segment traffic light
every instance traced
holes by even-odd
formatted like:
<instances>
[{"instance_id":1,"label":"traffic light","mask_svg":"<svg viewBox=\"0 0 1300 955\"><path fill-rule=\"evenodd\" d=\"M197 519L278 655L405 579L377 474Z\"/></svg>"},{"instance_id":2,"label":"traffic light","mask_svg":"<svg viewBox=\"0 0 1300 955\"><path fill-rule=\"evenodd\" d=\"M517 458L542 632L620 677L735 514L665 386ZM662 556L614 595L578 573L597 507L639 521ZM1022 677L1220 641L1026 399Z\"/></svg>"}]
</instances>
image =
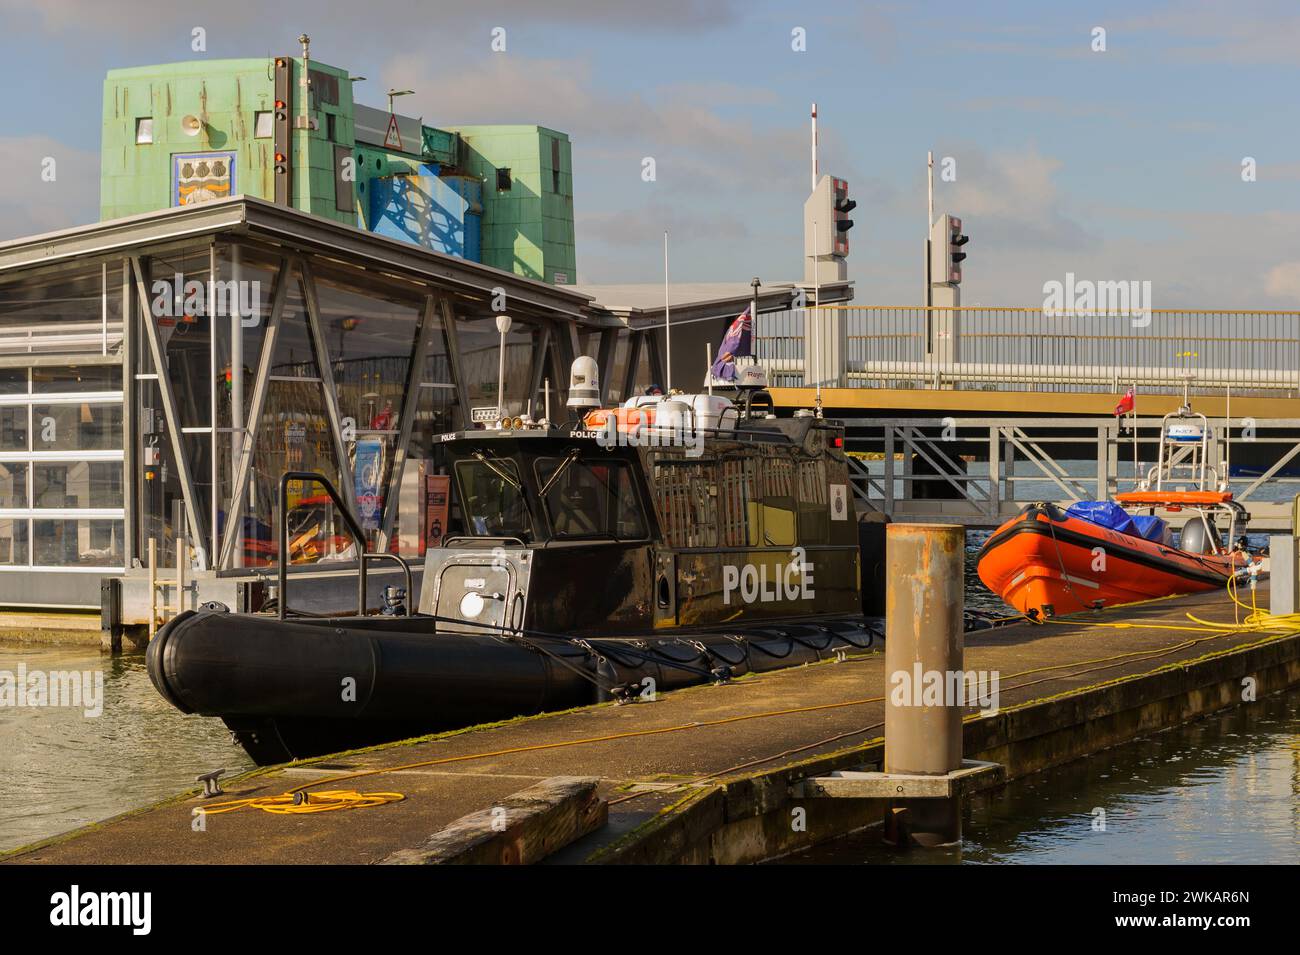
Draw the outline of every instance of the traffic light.
<instances>
[{"instance_id":1,"label":"traffic light","mask_svg":"<svg viewBox=\"0 0 1300 955\"><path fill-rule=\"evenodd\" d=\"M832 179L833 208L835 228L832 238L834 254L846 257L849 251L849 245L847 233L854 225L854 221L847 216L857 205L856 201L849 198L847 181L839 179Z\"/></svg>"},{"instance_id":2,"label":"traffic light","mask_svg":"<svg viewBox=\"0 0 1300 955\"><path fill-rule=\"evenodd\" d=\"M274 89L273 142L274 158L273 195L275 203L292 206L292 178L291 169L292 131L291 120L293 83L292 78L293 65L291 57L279 56L274 58L273 83Z\"/></svg>"},{"instance_id":3,"label":"traffic light","mask_svg":"<svg viewBox=\"0 0 1300 955\"><path fill-rule=\"evenodd\" d=\"M962 249L969 242L969 237L962 233L962 222L960 218L943 213L933 224L930 239L931 269L931 283L959 285L962 278L961 262L968 256Z\"/></svg>"},{"instance_id":4,"label":"traffic light","mask_svg":"<svg viewBox=\"0 0 1300 955\"><path fill-rule=\"evenodd\" d=\"M849 254L848 230L855 224L848 216L858 204L849 197L847 181L824 174L804 206L805 232L805 257L824 260L833 257L842 259Z\"/></svg>"}]
</instances>

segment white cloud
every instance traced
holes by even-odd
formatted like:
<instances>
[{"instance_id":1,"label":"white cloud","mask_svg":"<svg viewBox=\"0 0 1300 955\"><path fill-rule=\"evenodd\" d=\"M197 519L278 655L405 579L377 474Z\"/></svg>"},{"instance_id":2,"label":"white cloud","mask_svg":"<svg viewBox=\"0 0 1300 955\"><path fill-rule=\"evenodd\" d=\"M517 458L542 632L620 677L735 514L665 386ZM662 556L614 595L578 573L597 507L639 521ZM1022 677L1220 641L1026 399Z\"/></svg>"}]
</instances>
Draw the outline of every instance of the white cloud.
<instances>
[{"instance_id":1,"label":"white cloud","mask_svg":"<svg viewBox=\"0 0 1300 955\"><path fill-rule=\"evenodd\" d=\"M0 137L0 169L5 173L0 179L0 241L98 221L99 169L100 155L62 144L45 135L19 137ZM54 181L45 181L42 176L47 158L54 160Z\"/></svg>"},{"instance_id":2,"label":"white cloud","mask_svg":"<svg viewBox=\"0 0 1300 955\"><path fill-rule=\"evenodd\" d=\"M1300 303L1300 261L1293 261L1278 264L1270 269L1266 275L1266 290L1268 294L1280 300L1288 300L1293 303Z\"/></svg>"},{"instance_id":3,"label":"white cloud","mask_svg":"<svg viewBox=\"0 0 1300 955\"><path fill-rule=\"evenodd\" d=\"M1073 214L1054 179L1063 166L1062 160L1043 154L1033 145L1021 150L989 154L979 149L966 147L942 151L943 155L952 155L957 161L957 181L950 185L939 183L935 188L945 206L936 212L950 211L962 216L969 230L977 230L979 240L1013 250L1048 248L1076 252L1093 246L1097 240Z\"/></svg>"}]
</instances>

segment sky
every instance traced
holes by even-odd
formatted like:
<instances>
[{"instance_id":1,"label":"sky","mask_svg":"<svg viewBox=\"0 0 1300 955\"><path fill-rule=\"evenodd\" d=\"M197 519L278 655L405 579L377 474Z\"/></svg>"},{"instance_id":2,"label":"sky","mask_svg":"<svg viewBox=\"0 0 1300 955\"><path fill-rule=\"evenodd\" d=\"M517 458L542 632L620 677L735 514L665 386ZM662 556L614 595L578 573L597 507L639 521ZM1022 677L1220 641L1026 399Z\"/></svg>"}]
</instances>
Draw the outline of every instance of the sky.
<instances>
[{"instance_id":1,"label":"sky","mask_svg":"<svg viewBox=\"0 0 1300 955\"><path fill-rule=\"evenodd\" d=\"M737 0L480 0L476 2L228 0L221 4L132 0L0 0L0 48L8 79L0 108L0 240L96 221L102 78L112 68L182 60L296 53L298 33L311 34L313 58L368 77L354 88L358 101L382 107L388 86L416 90L400 106L430 125L533 122L569 133L573 141L578 281L596 283L661 282L663 231L668 229L674 281L788 281L802 278L802 207L810 188L809 106L818 103L822 171L846 179L856 201L848 269L859 304L906 305L921 302L926 218L926 152L956 172L952 182L936 176L935 212L960 215L969 236L962 294L965 305L1039 306L1049 280L1151 281L1151 305L1158 308L1300 308L1300 123L1296 122L1300 5L1282 2L965 2L887 3ZM48 155L58 159L58 181L42 182L40 163ZM190 50L195 27L206 30L206 53ZM645 157L655 159L655 181L641 177ZM505 51L492 50L496 29L504 29Z\"/></svg>"}]
</instances>

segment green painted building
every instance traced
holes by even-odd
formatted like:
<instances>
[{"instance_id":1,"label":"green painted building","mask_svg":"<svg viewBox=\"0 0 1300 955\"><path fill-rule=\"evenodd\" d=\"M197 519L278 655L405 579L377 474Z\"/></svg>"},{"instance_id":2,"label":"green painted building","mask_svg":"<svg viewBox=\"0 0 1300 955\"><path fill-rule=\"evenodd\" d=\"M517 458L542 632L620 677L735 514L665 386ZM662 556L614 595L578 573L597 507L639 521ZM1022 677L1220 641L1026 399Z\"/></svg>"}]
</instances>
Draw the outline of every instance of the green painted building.
<instances>
[{"instance_id":1,"label":"green painted building","mask_svg":"<svg viewBox=\"0 0 1300 955\"><path fill-rule=\"evenodd\" d=\"M573 215L573 186L571 146L567 135L544 127L520 125L450 127L463 139L461 166L484 181L482 262L496 267L557 284L575 282L576 260Z\"/></svg>"},{"instance_id":2,"label":"green painted building","mask_svg":"<svg viewBox=\"0 0 1300 955\"><path fill-rule=\"evenodd\" d=\"M547 282L566 284L576 281L571 146L566 134L537 125L473 126L442 129L355 103L349 73L303 55L187 62L111 70L104 81L100 217L109 220L230 195L247 194Z\"/></svg>"}]
</instances>

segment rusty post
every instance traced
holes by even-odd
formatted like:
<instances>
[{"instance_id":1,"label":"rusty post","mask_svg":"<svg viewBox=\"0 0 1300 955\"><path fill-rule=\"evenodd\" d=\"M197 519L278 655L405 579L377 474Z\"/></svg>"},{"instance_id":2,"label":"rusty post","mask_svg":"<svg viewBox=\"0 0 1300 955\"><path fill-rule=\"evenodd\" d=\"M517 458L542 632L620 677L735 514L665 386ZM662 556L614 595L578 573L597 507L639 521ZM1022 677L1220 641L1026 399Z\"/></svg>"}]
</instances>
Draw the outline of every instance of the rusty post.
<instances>
[{"instance_id":1,"label":"rusty post","mask_svg":"<svg viewBox=\"0 0 1300 955\"><path fill-rule=\"evenodd\" d=\"M885 773L941 776L962 768L962 709L953 692L963 679L964 529L956 525L892 523L886 529L886 644ZM886 815L886 841L899 845L935 846L961 841L960 800L937 799L891 800Z\"/></svg>"}]
</instances>

